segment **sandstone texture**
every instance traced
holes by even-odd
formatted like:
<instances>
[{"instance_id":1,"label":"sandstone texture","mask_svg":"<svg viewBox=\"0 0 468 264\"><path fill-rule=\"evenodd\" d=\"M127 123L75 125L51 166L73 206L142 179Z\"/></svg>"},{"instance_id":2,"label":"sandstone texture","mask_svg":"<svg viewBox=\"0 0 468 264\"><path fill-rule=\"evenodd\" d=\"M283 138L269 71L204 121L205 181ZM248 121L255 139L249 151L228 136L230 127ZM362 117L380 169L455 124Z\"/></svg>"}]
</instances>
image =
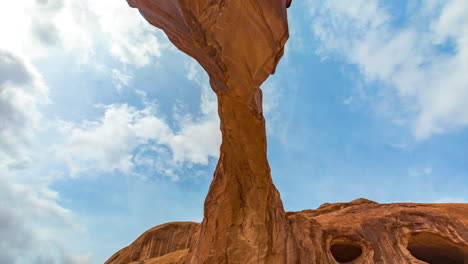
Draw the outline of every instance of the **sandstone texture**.
<instances>
[{"instance_id":1,"label":"sandstone texture","mask_svg":"<svg viewBox=\"0 0 468 264\"><path fill-rule=\"evenodd\" d=\"M171 223L167 223L153 228L147 231L129 246L115 253L106 263L129 263L153 259L164 256L174 252L187 249L196 235L200 224L192 222L173 222Z\"/></svg>"},{"instance_id":2,"label":"sandstone texture","mask_svg":"<svg viewBox=\"0 0 468 264\"><path fill-rule=\"evenodd\" d=\"M131 245L112 256L105 264L136 263L238 264L263 263L293 264L304 263L419 263L407 250L407 245L414 249L416 255L430 254L429 258L454 261L428 263L463 263L467 255L467 205L415 205L409 204L381 205L365 200L358 200L350 203L325 205L318 209L294 213L285 213L279 194L272 181L267 156L267 143L263 113L261 84L273 73L283 54L288 35L287 9L292 0L127 0L130 6L138 9L148 22L164 31L174 45L199 62L209 75L211 87L218 97L218 110L221 123L222 141L219 160L204 206L204 218L201 224L187 223L171 223L157 227L144 234ZM359 254L357 262L349 262Z\"/></svg>"},{"instance_id":3,"label":"sandstone texture","mask_svg":"<svg viewBox=\"0 0 468 264\"><path fill-rule=\"evenodd\" d=\"M390 264L405 263L420 264L424 263L441 264L468 264L468 204L418 204L412 203L380 204L364 199L359 199L348 203L325 204L314 210L307 210L299 212L288 212L287 217L296 243L306 250L299 250L296 263L381 263ZM171 223L154 228L147 232L130 246L116 253L125 256L133 256L133 258L118 259L113 256L106 264L128 263L149 264L153 263L162 264L181 264L185 262L189 247L185 243L194 239L198 235L195 231L199 226L195 223ZM173 233L178 229L182 230L186 237L179 236L177 240L186 247L174 247L170 245L176 244ZM160 255L161 249L155 245L162 245L169 248L162 257L153 258ZM172 225L171 233L164 230L167 225ZM188 224L192 232L186 232ZM232 263L239 263L233 259ZM142 250L148 253L141 254Z\"/></svg>"}]
</instances>

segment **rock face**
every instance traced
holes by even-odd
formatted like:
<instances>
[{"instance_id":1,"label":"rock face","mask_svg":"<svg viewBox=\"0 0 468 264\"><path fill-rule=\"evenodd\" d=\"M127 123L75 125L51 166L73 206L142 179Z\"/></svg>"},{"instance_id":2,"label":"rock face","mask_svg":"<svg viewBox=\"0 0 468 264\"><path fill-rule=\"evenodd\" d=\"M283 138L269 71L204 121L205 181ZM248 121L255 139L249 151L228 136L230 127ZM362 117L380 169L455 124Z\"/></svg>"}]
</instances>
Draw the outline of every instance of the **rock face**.
<instances>
[{"instance_id":1,"label":"rock face","mask_svg":"<svg viewBox=\"0 0 468 264\"><path fill-rule=\"evenodd\" d=\"M267 159L267 146L260 85L273 73L283 53L284 46L288 38L287 10L292 0L128 0L130 6L137 8L149 23L163 30L174 45L198 61L208 73L213 91L217 94L222 135L220 158L205 203L203 221L194 233L195 225L179 223L164 225L149 231L128 247L115 254L107 263L187 263L193 264L250 263L335 263L329 247L339 255L337 259L342 262L361 252L364 263L410 263L415 260L401 253L387 260L387 252L395 253L401 235L414 244L418 251L428 250L418 244L422 237L437 241L450 241L448 247L464 258L466 254L466 207L456 207L449 205L444 207L417 205L417 210L412 209L410 205L395 205L396 207L366 203L364 207L357 207L362 201L340 205L328 205L317 210L294 213L286 213L283 208L279 193L273 184ZM408 233L413 231L423 225L430 231L438 231L443 237L430 233L422 233L407 237ZM456 223L446 220L432 225L430 217L438 217L439 212L441 217L455 216ZM464 210L464 217L451 209ZM395 230L400 231L381 235L375 232L389 232ZM407 224L414 229L398 229ZM416 221L418 226L411 226L411 221ZM400 214L404 210L414 213ZM396 258L405 262L393 262ZM394 215L389 216L392 207Z\"/></svg>"},{"instance_id":2,"label":"rock face","mask_svg":"<svg viewBox=\"0 0 468 264\"><path fill-rule=\"evenodd\" d=\"M283 0L128 0L130 6L138 8L145 18L153 25L163 30L174 44L181 50L196 59L208 73L212 89L217 93L222 134L222 142L219 162L205 204L204 217L198 236L190 247L186 263L288 263L287 257L295 255L294 243L279 194L272 182L266 151L265 122L262 111L262 93L259 87L275 69L283 53L284 46L288 38L287 7L291 1Z\"/></svg>"},{"instance_id":3,"label":"rock face","mask_svg":"<svg viewBox=\"0 0 468 264\"><path fill-rule=\"evenodd\" d=\"M174 222L161 225L153 228L147 231L143 234L134 242L129 246L115 253L106 263L128 263L149 260L147 259L152 259L167 255L171 253L184 250L188 248L192 241L196 236L196 233L199 229L199 224L192 222Z\"/></svg>"},{"instance_id":4,"label":"rock face","mask_svg":"<svg viewBox=\"0 0 468 264\"><path fill-rule=\"evenodd\" d=\"M468 204L414 204L410 203L392 204L380 204L364 199L359 199L348 203L325 204L314 210L307 210L299 212L288 212L287 217L293 237L299 248L295 263L310 263L329 264L342 263L371 264L375 263L388 264L406 263L419 264L427 263L436 264L468 264ZM173 225L172 230L180 229L185 236L178 237L178 241L186 242L195 239L199 235L192 231L198 229L198 224L189 223L191 232L187 232L187 223L173 223L154 228L144 234L131 245L115 254L106 264L130 263L145 264L180 264L185 263L189 246L182 247L171 247L174 243L173 234L164 229L169 225ZM161 254L159 247L153 245L166 245L168 249L163 257L152 258ZM117 259L118 255L125 256L133 256L133 258ZM229 261L233 263L239 263L235 260Z\"/></svg>"}]
</instances>

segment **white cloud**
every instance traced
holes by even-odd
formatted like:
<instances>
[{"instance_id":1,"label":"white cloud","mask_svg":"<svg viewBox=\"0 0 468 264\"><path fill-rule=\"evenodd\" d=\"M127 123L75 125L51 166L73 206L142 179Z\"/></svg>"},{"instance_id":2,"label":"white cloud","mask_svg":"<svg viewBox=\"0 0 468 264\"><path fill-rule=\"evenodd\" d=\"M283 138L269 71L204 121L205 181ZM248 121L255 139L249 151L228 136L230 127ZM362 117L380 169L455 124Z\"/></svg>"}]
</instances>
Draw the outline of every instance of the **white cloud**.
<instances>
[{"instance_id":1,"label":"white cloud","mask_svg":"<svg viewBox=\"0 0 468 264\"><path fill-rule=\"evenodd\" d=\"M41 76L33 66L18 56L4 50L0 49L0 157L4 156L0 161L5 166L21 167L25 164L30 162L33 158L28 151L29 146L33 143L34 135L41 126L42 115L39 110L40 105L49 103L48 92L48 88L44 83Z\"/></svg>"},{"instance_id":2,"label":"white cloud","mask_svg":"<svg viewBox=\"0 0 468 264\"><path fill-rule=\"evenodd\" d=\"M74 175L81 170L91 166L104 171L111 171L117 169L127 173L132 169L131 152L132 148L137 142L137 138L131 126L140 113L133 108L123 105L112 105L107 107L104 117L99 122L86 122L77 128L71 123L69 129L63 129L66 137L66 142L64 147L58 149L58 156L67 161Z\"/></svg>"},{"instance_id":3,"label":"white cloud","mask_svg":"<svg viewBox=\"0 0 468 264\"><path fill-rule=\"evenodd\" d=\"M349 97L344 100L343 99L343 104L348 105L352 103L354 99L351 95L350 97Z\"/></svg>"},{"instance_id":4,"label":"white cloud","mask_svg":"<svg viewBox=\"0 0 468 264\"><path fill-rule=\"evenodd\" d=\"M209 88L205 87L202 92L201 105L201 116L195 119L190 113L177 120L173 129L168 123L164 115L160 114L155 103L147 101L142 93L144 107L140 109L126 104L115 104L102 107L104 113L102 117L95 121L84 121L80 124L61 123L59 125L66 141L57 146L57 157L65 161L69 167L73 176L77 176L81 172L89 170L95 170L107 172L118 171L127 174L141 174L137 171L143 171L147 173L158 173L169 176L175 180L179 179L177 171L184 166L201 165L208 165L209 159L218 157L221 138L216 103ZM190 71L189 78L196 78L200 84L205 82L199 80L199 72Z\"/></svg>"},{"instance_id":5,"label":"white cloud","mask_svg":"<svg viewBox=\"0 0 468 264\"><path fill-rule=\"evenodd\" d=\"M105 39L110 49L110 53L122 62L126 64L130 64L141 67L149 64L152 58L156 58L161 56L161 49L165 44L161 44L161 40L166 41L162 34L155 28L148 23L138 12L138 10L130 8L126 1L105 0L97 1L87 0L85 4L87 8L86 12L94 13L99 26L104 38L96 38L101 40ZM77 7L72 5L71 11L73 14L84 7L81 5ZM71 1L74 3L77 1Z\"/></svg>"},{"instance_id":6,"label":"white cloud","mask_svg":"<svg viewBox=\"0 0 468 264\"><path fill-rule=\"evenodd\" d=\"M443 133L468 125L468 109L465 104L468 100L468 19L468 2L461 0L439 1L423 1L420 8L415 8L407 26L395 26L395 19L384 5L384 1L374 0L365 0L353 1L353 5L337 0L331 0L323 2L310 1L313 18L312 30L319 42L318 53L324 57L337 56L344 58L347 62L357 65L366 83L379 82L382 87L380 94L384 94L384 101L381 105L383 111L392 111L396 115L405 116L417 139L425 139L434 134ZM398 98L399 103L392 102L391 96Z\"/></svg>"},{"instance_id":7,"label":"white cloud","mask_svg":"<svg viewBox=\"0 0 468 264\"><path fill-rule=\"evenodd\" d=\"M2 238L0 245L0 263L74 263L63 259L83 258L83 263L89 263L89 254L87 259L80 255L75 254L62 245L64 235L83 231L74 221L72 213L59 204L60 199L59 194L50 189L46 179L24 179L21 174L42 158L41 154L48 151L38 147L37 141L44 125L44 119L40 111L41 105L49 103L48 89L44 82L42 77L32 65L24 59L8 51L0 49L0 231ZM34 182L30 185L19 183L21 177L23 181Z\"/></svg>"},{"instance_id":8,"label":"white cloud","mask_svg":"<svg viewBox=\"0 0 468 264\"><path fill-rule=\"evenodd\" d=\"M60 263L65 264L72 263L81 264L90 263L91 254L76 254L63 246L64 240L84 231L75 223L71 212L58 204L59 200L58 194L52 191L46 186L32 186L15 183L4 174L11 175L15 173L11 171L0 171L0 232L2 235L2 241L0 244L0 263ZM75 261L72 260L81 260L81 262Z\"/></svg>"},{"instance_id":9,"label":"white cloud","mask_svg":"<svg viewBox=\"0 0 468 264\"><path fill-rule=\"evenodd\" d=\"M288 125L286 121L281 117L281 113L277 110L281 103L282 97L282 90L274 80L269 80L261 87L263 92L263 110L266 121L267 119L266 127L266 131L269 136L273 135L280 136L280 131L286 129Z\"/></svg>"},{"instance_id":10,"label":"white cloud","mask_svg":"<svg viewBox=\"0 0 468 264\"><path fill-rule=\"evenodd\" d=\"M117 90L119 91L124 87L128 86L130 82L132 79L132 75L129 74L121 71L117 69L113 69L112 72L112 77L116 86Z\"/></svg>"},{"instance_id":11,"label":"white cloud","mask_svg":"<svg viewBox=\"0 0 468 264\"><path fill-rule=\"evenodd\" d=\"M103 171L116 170L132 174L147 175L155 171L177 180L181 169L195 164L206 165L210 159L219 155L220 134L216 103L211 92L203 92L201 116L195 117L188 115L177 123L176 128L171 128L163 115L159 114L154 103L146 101L143 107L138 108L124 104L115 104L102 107L104 116L77 124L60 121L51 128L52 118L41 112L43 105L50 103L49 88L42 75L37 63L45 65L58 59L85 67L94 66L111 78L118 89L129 85L135 68L144 67L156 61L163 49L169 46L163 34L146 22L136 10L128 7L126 1L104 0L100 1L44 0L5 1L0 9L0 32L2 36L0 43L0 231L2 238L0 245L0 263L46 263L83 264L92 262L92 255L75 252L74 244L84 232L79 224L76 216L64 206L59 193L50 188L58 176L35 173L42 170L49 174L58 161L51 152L63 154L57 158L64 160L76 174L84 170ZM54 138L54 149L47 145L57 130L62 137ZM45 135L46 129L50 129L51 135ZM201 78L194 72L193 78ZM67 87L52 87L53 90Z\"/></svg>"},{"instance_id":12,"label":"white cloud","mask_svg":"<svg viewBox=\"0 0 468 264\"><path fill-rule=\"evenodd\" d=\"M70 253L62 255L64 256L62 260L63 264L82 264L91 263L92 256L93 255L89 253L85 254L68 254Z\"/></svg>"},{"instance_id":13,"label":"white cloud","mask_svg":"<svg viewBox=\"0 0 468 264\"><path fill-rule=\"evenodd\" d=\"M430 175L432 172L432 168L430 167L427 167L423 168L410 168L408 171L409 176L414 177L418 177Z\"/></svg>"},{"instance_id":14,"label":"white cloud","mask_svg":"<svg viewBox=\"0 0 468 264\"><path fill-rule=\"evenodd\" d=\"M465 199L461 198L445 197L447 198L442 198L433 202L434 203L467 203L468 201Z\"/></svg>"},{"instance_id":15,"label":"white cloud","mask_svg":"<svg viewBox=\"0 0 468 264\"><path fill-rule=\"evenodd\" d=\"M90 63L109 74L118 90L129 85L132 77L128 68L145 66L161 55L161 49L169 46L164 35L143 19L136 9L131 9L125 1L105 0L101 1L41 0L9 1L0 11L0 31L8 36L0 45L9 54L13 51L30 60L54 54L63 56L63 51L67 51L72 63ZM93 168L104 171L119 170L129 174L138 163L135 159L136 148L152 143L163 146L170 151L172 164L179 166L184 163L195 164L207 164L209 157L217 157L219 149L219 123L216 112L216 102L204 91L202 101L202 116L197 119L188 114L185 119L178 122L178 129L170 129L162 116L156 116L156 107L149 102L142 110L124 104L107 106L103 117L98 121L79 124L68 124L60 129L68 133L65 142L66 146L70 147L70 153L58 145L57 150L65 150L62 156L75 174L84 169ZM12 142L27 142L22 138L33 138L32 130L40 124L41 114L37 107L45 100L40 100L39 92L27 94L25 89L2 89L2 99L7 100L9 104L2 104L3 108L7 107L17 110L9 112L7 123L3 122L0 131L5 139L0 144L13 144ZM38 82L31 87L42 88L40 96L47 99L48 92L39 74L35 71L30 71L40 77L33 79ZM102 55L106 56L111 55L122 64L122 69L107 66ZM22 132L29 135L18 135L12 132L13 122L24 123ZM104 54L98 54L99 50L109 51ZM12 151L18 151L18 147L11 147ZM59 122L62 126L66 122ZM6 166L4 161L1 166Z\"/></svg>"},{"instance_id":16,"label":"white cloud","mask_svg":"<svg viewBox=\"0 0 468 264\"><path fill-rule=\"evenodd\" d=\"M390 142L392 143L387 143L388 146L393 148L396 149L401 150L405 150L409 148L409 147L407 144L403 143L394 143Z\"/></svg>"},{"instance_id":17,"label":"white cloud","mask_svg":"<svg viewBox=\"0 0 468 264\"><path fill-rule=\"evenodd\" d=\"M48 56L51 52L68 51L70 55L76 58L79 63L86 63L91 62L90 58L101 57L97 53L104 50L124 64L141 67L149 64L153 58L161 56L161 49L168 45L165 37L141 17L136 9L129 8L126 1L103 0L99 1L86 0L82 1L62 0L25 0L23 1L10 1L4 4L0 12L0 31L3 35L0 47L31 58Z\"/></svg>"}]
</instances>

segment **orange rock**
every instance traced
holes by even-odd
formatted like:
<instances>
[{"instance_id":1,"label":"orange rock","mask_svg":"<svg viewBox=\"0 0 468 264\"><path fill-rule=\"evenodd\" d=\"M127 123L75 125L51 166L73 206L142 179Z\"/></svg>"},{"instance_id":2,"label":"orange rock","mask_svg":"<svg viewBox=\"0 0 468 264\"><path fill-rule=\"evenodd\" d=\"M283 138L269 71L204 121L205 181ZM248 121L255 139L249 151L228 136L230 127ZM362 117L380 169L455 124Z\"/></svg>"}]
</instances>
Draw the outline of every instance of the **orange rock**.
<instances>
[{"instance_id":1,"label":"orange rock","mask_svg":"<svg viewBox=\"0 0 468 264\"><path fill-rule=\"evenodd\" d=\"M170 263L211 264L234 263L244 264L257 263L289 264L308 263L350 263L357 257L356 263L420 263L406 250L406 244L419 258L440 259L445 262L428 262L433 263L462 263L467 256L467 205L414 205L410 204L380 205L363 199L344 204L327 204L318 209L288 214L284 211L280 196L272 181L267 156L267 146L260 85L273 73L283 53L284 46L288 38L287 10L292 0L128 0L130 6L137 8L148 22L164 31L175 46L197 60L208 73L213 91L217 94L222 135L220 158L205 202L204 219L195 233L196 224L167 224L150 230L131 245L115 254L106 264L137 263Z\"/></svg>"},{"instance_id":2,"label":"orange rock","mask_svg":"<svg viewBox=\"0 0 468 264\"><path fill-rule=\"evenodd\" d=\"M199 235L191 246L187 258L187 263L274 263L285 263L288 255L294 256L294 245L279 194L272 182L266 151L265 121L262 110L262 93L259 87L275 69L283 53L284 46L288 38L287 9L291 0L129 0L130 5L137 8L150 23L164 31L172 42L180 49L197 60L209 74L211 86L218 96L219 114L221 120L222 142L219 162L215 172L214 178L205 202L205 212Z\"/></svg>"},{"instance_id":3,"label":"orange rock","mask_svg":"<svg viewBox=\"0 0 468 264\"><path fill-rule=\"evenodd\" d=\"M167 223L153 228L147 231L143 234L134 242L130 245L114 254L105 264L128 263L146 261L163 256L167 259L167 254L188 249L196 233L199 229L199 224L192 222L174 222L172 223Z\"/></svg>"},{"instance_id":4,"label":"orange rock","mask_svg":"<svg viewBox=\"0 0 468 264\"><path fill-rule=\"evenodd\" d=\"M316 210L309 210L293 213L288 213L294 236L301 246L299 263L361 263L365 264L380 263L385 264L408 263L420 264L424 263L441 264L456 263L463 264L468 262L468 204L414 204L410 203L392 204L379 204L363 199L359 199L349 203L329 204L322 206ZM314 249L311 255L309 249Z\"/></svg>"},{"instance_id":5,"label":"orange rock","mask_svg":"<svg viewBox=\"0 0 468 264\"><path fill-rule=\"evenodd\" d=\"M288 212L287 216L294 239L299 248L295 263L355 263L363 264L380 263L384 264L407 263L420 264L424 263L439 264L466 264L468 260L468 204L415 204L411 203L389 204L380 204L364 199L360 199L347 203L325 204L315 210L307 210L299 212ZM174 251L158 258L138 259L147 264L180 264L185 263L188 250L181 250L173 247ZM145 243L137 243L141 237L135 243L119 252L125 255L130 255L134 252L141 252L143 247L157 249L149 246L151 239L147 238ZM144 234L158 237L164 245L171 244L169 235L162 235L157 233L166 231L162 228L156 227ZM196 239L197 233L183 231L188 236L182 240ZM121 260L111 259L107 264L130 263ZM185 230L185 226L180 226L176 223L173 227ZM146 256L159 255L155 252ZM232 259L233 264L238 262Z\"/></svg>"}]
</instances>

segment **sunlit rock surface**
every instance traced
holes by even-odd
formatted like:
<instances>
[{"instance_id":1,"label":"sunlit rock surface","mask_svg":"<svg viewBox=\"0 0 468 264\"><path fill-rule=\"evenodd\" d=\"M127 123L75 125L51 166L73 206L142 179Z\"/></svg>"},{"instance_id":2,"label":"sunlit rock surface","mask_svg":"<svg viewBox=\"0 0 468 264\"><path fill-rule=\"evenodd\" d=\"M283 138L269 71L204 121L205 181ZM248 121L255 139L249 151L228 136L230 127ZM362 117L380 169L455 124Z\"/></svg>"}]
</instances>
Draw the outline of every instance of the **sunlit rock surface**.
<instances>
[{"instance_id":1,"label":"sunlit rock surface","mask_svg":"<svg viewBox=\"0 0 468 264\"><path fill-rule=\"evenodd\" d=\"M196 235L196 233L199 229L199 224L192 222L173 222L171 223L167 223L153 228L147 231L143 234L135 241L130 245L114 254L106 263L129 263L153 259L164 256L166 257L171 253L181 251L187 249Z\"/></svg>"},{"instance_id":2,"label":"sunlit rock surface","mask_svg":"<svg viewBox=\"0 0 468 264\"><path fill-rule=\"evenodd\" d=\"M463 263L467 257L467 205L434 205L408 204L380 205L363 199L344 204L325 205L318 209L294 213L285 213L279 194L272 181L266 151L267 146L260 85L273 73L283 53L288 36L287 8L291 4L291 0L128 0L130 6L138 9L148 22L164 31L174 45L198 61L209 75L211 87L218 97L218 110L221 122L222 142L219 161L205 202L204 217L202 224L186 223L171 223L151 229L131 245L112 256L105 264L136 263L175 263L208 264L237 263L241 264L258 263L288 264L311 263L420 263L408 250L408 246L416 257L440 261L428 263Z\"/></svg>"},{"instance_id":3,"label":"sunlit rock surface","mask_svg":"<svg viewBox=\"0 0 468 264\"><path fill-rule=\"evenodd\" d=\"M299 212L288 212L287 217L292 229L295 240L303 250L299 249L296 263L407 263L420 264L424 263L441 264L466 264L468 260L468 204L417 204L409 203L387 204L380 204L364 199L359 199L348 203L325 204L314 210L307 210ZM174 247L174 239L172 233L163 231L166 224L159 227L154 228L147 232L131 245L115 254L107 263L153 263L185 263L189 247ZM198 229L198 223L169 223L173 225L173 233L179 228L186 237L178 237L179 241L192 241L198 234L193 231ZM168 250L161 258L159 247L153 245L165 245ZM133 254L133 258L115 258L118 254L129 256ZM190 232L185 231L188 224L192 227ZM149 253L148 249L152 249L153 253ZM157 233L164 232L164 236ZM145 237L143 244L141 238ZM141 254L142 250L147 253Z\"/></svg>"}]
</instances>

